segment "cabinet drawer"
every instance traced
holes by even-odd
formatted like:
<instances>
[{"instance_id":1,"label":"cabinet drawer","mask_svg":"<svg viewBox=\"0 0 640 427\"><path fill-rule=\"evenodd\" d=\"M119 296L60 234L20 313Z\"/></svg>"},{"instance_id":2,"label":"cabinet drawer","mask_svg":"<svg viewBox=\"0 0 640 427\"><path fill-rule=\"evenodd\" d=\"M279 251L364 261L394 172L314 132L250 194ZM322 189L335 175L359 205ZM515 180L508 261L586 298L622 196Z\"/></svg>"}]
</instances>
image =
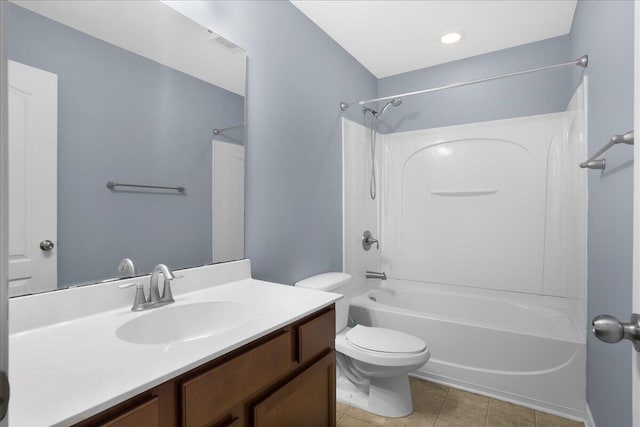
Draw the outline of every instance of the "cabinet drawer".
<instances>
[{"instance_id":1,"label":"cabinet drawer","mask_svg":"<svg viewBox=\"0 0 640 427\"><path fill-rule=\"evenodd\" d=\"M136 406L107 421L97 424L102 427L160 427L159 416L159 400L156 396Z\"/></svg>"},{"instance_id":2,"label":"cabinet drawer","mask_svg":"<svg viewBox=\"0 0 640 427\"><path fill-rule=\"evenodd\" d=\"M297 328L298 358L298 363L304 363L319 355L329 349L334 348L335 342L335 310L332 309L302 324Z\"/></svg>"},{"instance_id":3,"label":"cabinet drawer","mask_svg":"<svg viewBox=\"0 0 640 427\"><path fill-rule=\"evenodd\" d=\"M238 403L259 391L288 373L293 368L292 341L292 335L290 331L283 331L281 335L189 380L181 382L183 425L187 427L210 425L221 420L228 415L227 411Z\"/></svg>"},{"instance_id":4,"label":"cabinet drawer","mask_svg":"<svg viewBox=\"0 0 640 427\"><path fill-rule=\"evenodd\" d=\"M331 351L297 376L261 401L253 407L254 427L277 427L290 426L323 427L335 426L336 417L335 412L335 351Z\"/></svg>"}]
</instances>

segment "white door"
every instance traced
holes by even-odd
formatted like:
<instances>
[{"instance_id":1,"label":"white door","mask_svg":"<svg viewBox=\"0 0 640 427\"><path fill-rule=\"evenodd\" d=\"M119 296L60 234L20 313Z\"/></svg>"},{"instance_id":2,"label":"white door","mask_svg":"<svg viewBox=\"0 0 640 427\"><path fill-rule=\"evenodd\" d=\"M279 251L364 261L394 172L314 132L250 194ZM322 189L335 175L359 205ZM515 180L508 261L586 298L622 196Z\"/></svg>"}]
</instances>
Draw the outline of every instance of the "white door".
<instances>
[{"instance_id":1,"label":"white door","mask_svg":"<svg viewBox=\"0 0 640 427\"><path fill-rule=\"evenodd\" d=\"M640 180L640 149L637 140L634 146L634 204L633 257L633 313L640 313ZM635 0L634 38L635 42L634 51L634 131L640 130L640 18L640 1ZM632 354L632 396L633 426L640 427L640 352L636 352L632 347L633 356Z\"/></svg>"},{"instance_id":2,"label":"white door","mask_svg":"<svg viewBox=\"0 0 640 427\"><path fill-rule=\"evenodd\" d=\"M9 196L9 297L55 289L57 278L57 75L13 61L8 62L8 95Z\"/></svg>"},{"instance_id":3,"label":"white door","mask_svg":"<svg viewBox=\"0 0 640 427\"><path fill-rule=\"evenodd\" d=\"M245 153L244 146L236 144L214 140L213 145L212 202L213 206L212 213L212 249L214 262L221 262L244 259L244 183Z\"/></svg>"}]
</instances>

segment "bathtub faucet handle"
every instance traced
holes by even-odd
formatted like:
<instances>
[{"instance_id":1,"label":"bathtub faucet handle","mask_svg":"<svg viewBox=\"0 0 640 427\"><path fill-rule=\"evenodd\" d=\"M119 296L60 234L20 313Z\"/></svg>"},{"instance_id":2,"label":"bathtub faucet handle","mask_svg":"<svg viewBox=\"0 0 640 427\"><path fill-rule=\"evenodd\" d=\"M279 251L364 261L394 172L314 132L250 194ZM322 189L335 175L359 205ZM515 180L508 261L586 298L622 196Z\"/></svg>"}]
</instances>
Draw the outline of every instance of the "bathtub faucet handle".
<instances>
[{"instance_id":1,"label":"bathtub faucet handle","mask_svg":"<svg viewBox=\"0 0 640 427\"><path fill-rule=\"evenodd\" d=\"M367 230L363 233L362 238L362 244L363 248L365 251L369 251L372 245L375 243L377 249L379 250L379 242L377 239L373 238L372 233L368 230Z\"/></svg>"}]
</instances>

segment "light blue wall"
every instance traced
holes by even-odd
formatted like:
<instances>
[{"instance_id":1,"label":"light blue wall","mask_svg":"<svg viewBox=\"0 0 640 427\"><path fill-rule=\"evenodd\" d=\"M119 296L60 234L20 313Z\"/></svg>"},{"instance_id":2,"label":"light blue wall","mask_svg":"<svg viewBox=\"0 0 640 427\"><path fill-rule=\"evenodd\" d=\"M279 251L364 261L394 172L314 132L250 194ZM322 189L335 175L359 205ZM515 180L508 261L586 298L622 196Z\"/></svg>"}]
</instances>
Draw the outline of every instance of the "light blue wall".
<instances>
[{"instance_id":1,"label":"light blue wall","mask_svg":"<svg viewBox=\"0 0 640 427\"><path fill-rule=\"evenodd\" d=\"M217 2L193 4L188 9L192 17L248 49L248 94L247 256L252 258L255 277L289 283L310 274L341 268L341 170L339 112L335 106L342 100L364 99L376 96L376 79L287 2ZM590 152L594 152L612 135L632 128L632 71L633 2L580 1L570 35L379 80L380 96L565 61L589 53L591 62L587 72L590 76ZM563 111L582 70L547 72L407 99L404 105L389 112L380 130L388 132ZM632 151L629 147L618 147L607 155L608 167L604 174L590 170L589 314L610 313L626 319L630 312L631 275ZM588 399L599 427L630 427L630 351L628 345L611 346L588 339ZM361 112L353 107L346 116L361 121Z\"/></svg>"},{"instance_id":2,"label":"light blue wall","mask_svg":"<svg viewBox=\"0 0 640 427\"><path fill-rule=\"evenodd\" d=\"M382 133L413 130L555 112L564 111L572 94L570 82L575 79L570 68L531 74L403 98L402 106L388 110L380 121L379 129ZM426 68L381 79L378 84L380 97L435 87L457 82L488 77L558 63L568 62L572 58L569 35L567 35Z\"/></svg>"},{"instance_id":3,"label":"light blue wall","mask_svg":"<svg viewBox=\"0 0 640 427\"><path fill-rule=\"evenodd\" d=\"M55 73L58 77L58 281L60 287L75 283L90 282L116 276L116 267L123 256L132 258L141 272L148 272L161 261L174 268L200 265L211 261L211 141L213 128L243 122L244 99L240 96L109 44L14 5L8 4L8 58ZM111 180L125 182L186 186L186 194L109 191L104 184Z\"/></svg>"},{"instance_id":4,"label":"light blue wall","mask_svg":"<svg viewBox=\"0 0 640 427\"><path fill-rule=\"evenodd\" d=\"M246 220L246 256L252 259L253 277L290 284L311 274L342 270L342 202L341 101L375 96L377 88L375 77L287 1L217 1L213 2L185 2L179 7L188 15L246 49L248 61ZM362 112L353 110L346 116L361 121Z\"/></svg>"},{"instance_id":5,"label":"light blue wall","mask_svg":"<svg viewBox=\"0 0 640 427\"><path fill-rule=\"evenodd\" d=\"M589 152L593 153L602 147L613 134L625 132L633 128L633 68L634 6L632 1L579 1L571 33L571 41L573 56L588 52L591 61L586 71L589 77ZM589 255L588 318L601 314L611 314L627 321L632 311L632 255L633 147L619 146L606 153L607 167L604 172L589 170ZM598 427L628 427L632 425L631 388L631 346L626 342L614 345L602 343L589 334L587 344L587 399Z\"/></svg>"}]
</instances>

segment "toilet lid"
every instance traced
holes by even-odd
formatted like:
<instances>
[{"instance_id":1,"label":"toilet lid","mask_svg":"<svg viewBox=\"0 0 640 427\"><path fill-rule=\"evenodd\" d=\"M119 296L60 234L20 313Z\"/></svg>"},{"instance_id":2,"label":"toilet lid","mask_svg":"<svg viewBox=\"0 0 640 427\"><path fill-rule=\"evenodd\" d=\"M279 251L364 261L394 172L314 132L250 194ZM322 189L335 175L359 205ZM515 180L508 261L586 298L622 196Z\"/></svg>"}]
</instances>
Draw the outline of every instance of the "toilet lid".
<instances>
[{"instance_id":1,"label":"toilet lid","mask_svg":"<svg viewBox=\"0 0 640 427\"><path fill-rule=\"evenodd\" d=\"M349 342L355 346L374 351L392 353L418 353L426 350L426 344L419 338L399 331L376 327L369 327L361 325L357 325L346 333L346 337Z\"/></svg>"}]
</instances>

